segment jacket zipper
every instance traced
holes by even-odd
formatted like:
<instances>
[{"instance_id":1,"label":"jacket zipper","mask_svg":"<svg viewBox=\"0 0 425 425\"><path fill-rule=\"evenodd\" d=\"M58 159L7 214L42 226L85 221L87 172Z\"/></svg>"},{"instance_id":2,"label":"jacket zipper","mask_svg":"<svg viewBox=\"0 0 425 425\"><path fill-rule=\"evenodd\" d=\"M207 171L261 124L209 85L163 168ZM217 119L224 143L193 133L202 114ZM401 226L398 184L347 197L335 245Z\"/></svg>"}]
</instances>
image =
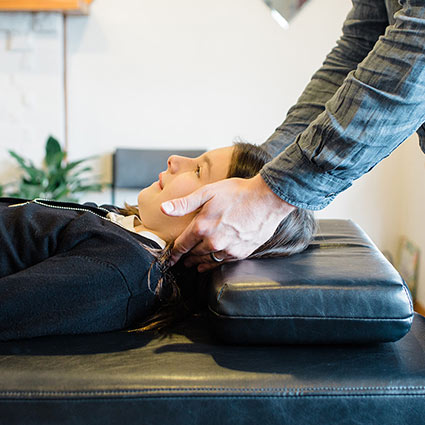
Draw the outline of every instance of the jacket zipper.
<instances>
[{"instance_id":1,"label":"jacket zipper","mask_svg":"<svg viewBox=\"0 0 425 425\"><path fill-rule=\"evenodd\" d=\"M70 207L55 205L51 205L45 202L49 202L51 201L47 199L37 198L36 199L22 203L15 204L11 205L8 206L11 207L17 207L26 205L30 203L34 203L43 206L51 208L58 209L76 211L89 212L107 221L112 222L110 219L95 212L89 209L85 208L74 207ZM110 211L101 207L95 207L98 209L103 211L108 214Z\"/></svg>"},{"instance_id":2,"label":"jacket zipper","mask_svg":"<svg viewBox=\"0 0 425 425\"><path fill-rule=\"evenodd\" d=\"M129 230L121 224L113 221L107 217L101 215L89 209L83 208L73 207L69 207L53 205L46 204L45 202L51 202L51 200L39 198L21 203L10 205L7 207L14 207L23 206L27 204L33 203L50 208L75 211L89 212L113 224L118 226L123 229L132 234L138 234L137 232ZM103 211L109 215L110 211L104 208L100 207L95 207L98 209ZM139 240L135 239L137 243L145 249L144 244L143 246Z\"/></svg>"}]
</instances>

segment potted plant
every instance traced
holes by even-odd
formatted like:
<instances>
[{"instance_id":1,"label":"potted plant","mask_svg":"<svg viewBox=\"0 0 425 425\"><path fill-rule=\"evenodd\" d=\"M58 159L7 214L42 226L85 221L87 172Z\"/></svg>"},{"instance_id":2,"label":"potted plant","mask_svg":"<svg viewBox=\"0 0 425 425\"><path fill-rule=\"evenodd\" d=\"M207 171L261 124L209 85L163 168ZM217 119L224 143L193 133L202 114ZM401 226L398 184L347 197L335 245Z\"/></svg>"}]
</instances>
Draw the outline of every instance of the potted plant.
<instances>
[{"instance_id":1,"label":"potted plant","mask_svg":"<svg viewBox=\"0 0 425 425\"><path fill-rule=\"evenodd\" d=\"M93 170L91 166L82 166L89 158L82 159L71 162L66 161L67 153L61 147L58 141L50 135L45 146L45 156L41 167L36 167L30 159L26 159L9 149L10 155L17 161L23 173L20 181L8 183L4 185L0 185L0 196L16 197L28 199L32 199L39 198L74 202L78 202L78 195L91 191L100 191L103 187L103 185L86 177L87 173Z\"/></svg>"}]
</instances>

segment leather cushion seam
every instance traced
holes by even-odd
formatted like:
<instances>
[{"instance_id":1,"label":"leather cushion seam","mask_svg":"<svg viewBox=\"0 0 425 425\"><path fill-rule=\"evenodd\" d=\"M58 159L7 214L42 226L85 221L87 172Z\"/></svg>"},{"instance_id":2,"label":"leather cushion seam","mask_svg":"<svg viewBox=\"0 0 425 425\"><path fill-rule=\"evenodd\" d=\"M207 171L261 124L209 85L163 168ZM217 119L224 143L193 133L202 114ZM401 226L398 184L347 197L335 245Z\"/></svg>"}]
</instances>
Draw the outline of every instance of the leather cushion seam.
<instances>
[{"instance_id":1,"label":"leather cushion seam","mask_svg":"<svg viewBox=\"0 0 425 425\"><path fill-rule=\"evenodd\" d=\"M404 281L403 280L402 287L406 296L408 300L411 314L413 315L414 311L412 300L410 295L409 294L408 290Z\"/></svg>"},{"instance_id":2,"label":"leather cushion seam","mask_svg":"<svg viewBox=\"0 0 425 425\"><path fill-rule=\"evenodd\" d=\"M211 306L208 306L209 311L219 318L234 319L296 319L330 320L334 320L371 321L383 321L404 320L413 318L413 312L411 315L403 317L387 317L383 318L357 317L335 316L328 316L324 317L318 316L288 316L277 316L279 315L274 316L270 315L266 316L242 315L226 315L213 310Z\"/></svg>"}]
</instances>

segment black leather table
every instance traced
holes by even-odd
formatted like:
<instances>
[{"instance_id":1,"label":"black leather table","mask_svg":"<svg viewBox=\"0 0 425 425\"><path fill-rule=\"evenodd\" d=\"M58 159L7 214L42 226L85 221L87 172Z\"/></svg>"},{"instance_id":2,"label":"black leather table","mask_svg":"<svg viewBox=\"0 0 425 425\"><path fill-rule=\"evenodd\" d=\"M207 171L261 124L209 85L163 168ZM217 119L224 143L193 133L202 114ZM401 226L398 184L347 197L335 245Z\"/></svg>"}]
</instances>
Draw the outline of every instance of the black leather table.
<instances>
[{"instance_id":1,"label":"black leather table","mask_svg":"<svg viewBox=\"0 0 425 425\"><path fill-rule=\"evenodd\" d=\"M160 338L142 334L119 332L95 335L48 337L0 343L0 424L8 424L187 424L293 424L306 425L355 424L418 425L425 423L425 318L416 314L411 331L397 342L362 345L321 345L235 346L219 344L205 329L204 319L192 319L183 323L168 337Z\"/></svg>"},{"instance_id":2,"label":"black leather table","mask_svg":"<svg viewBox=\"0 0 425 425\"><path fill-rule=\"evenodd\" d=\"M320 221L320 230L306 251L288 258L257 260L222 265L204 289L197 276L193 287L187 273L182 274L190 292L208 298L208 312L182 322L166 337L124 332L74 336L55 336L0 343L0 425L64 424L231 425L345 425L425 425L425 317L413 314L410 296L404 282L363 231L351 221ZM233 343L228 345L219 341L213 334ZM195 297L195 306L204 305ZM359 344L340 344L355 341Z\"/></svg>"}]
</instances>

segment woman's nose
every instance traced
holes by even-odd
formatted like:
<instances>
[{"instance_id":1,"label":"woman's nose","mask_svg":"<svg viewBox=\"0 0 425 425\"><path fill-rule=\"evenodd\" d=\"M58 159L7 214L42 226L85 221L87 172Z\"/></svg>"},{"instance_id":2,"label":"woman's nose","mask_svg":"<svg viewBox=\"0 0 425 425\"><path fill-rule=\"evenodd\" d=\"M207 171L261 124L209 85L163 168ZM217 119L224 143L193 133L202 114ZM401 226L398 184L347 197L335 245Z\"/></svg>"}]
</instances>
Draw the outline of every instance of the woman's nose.
<instances>
[{"instance_id":1,"label":"woman's nose","mask_svg":"<svg viewBox=\"0 0 425 425\"><path fill-rule=\"evenodd\" d=\"M176 155L171 155L168 159L167 163L169 172L173 174L178 172L184 170L186 163L188 158L183 157Z\"/></svg>"},{"instance_id":2,"label":"woman's nose","mask_svg":"<svg viewBox=\"0 0 425 425\"><path fill-rule=\"evenodd\" d=\"M167 163L168 169L168 170L170 173L174 173L176 169L176 160L175 155L171 155L168 159Z\"/></svg>"}]
</instances>

